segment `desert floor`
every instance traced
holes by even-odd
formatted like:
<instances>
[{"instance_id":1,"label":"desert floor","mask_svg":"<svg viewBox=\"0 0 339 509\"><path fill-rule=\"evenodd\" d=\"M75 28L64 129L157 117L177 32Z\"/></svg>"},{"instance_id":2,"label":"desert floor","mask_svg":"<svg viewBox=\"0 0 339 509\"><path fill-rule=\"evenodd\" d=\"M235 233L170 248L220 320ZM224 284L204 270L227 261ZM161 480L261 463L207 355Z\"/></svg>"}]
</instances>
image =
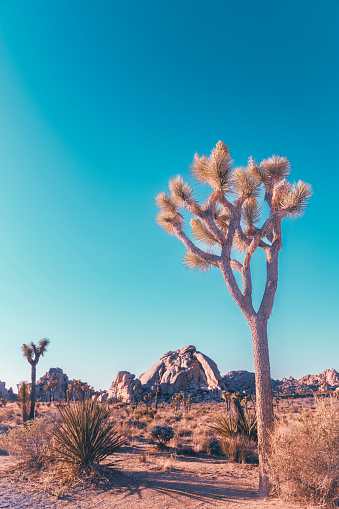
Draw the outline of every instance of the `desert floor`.
<instances>
[{"instance_id":1,"label":"desert floor","mask_svg":"<svg viewBox=\"0 0 339 509\"><path fill-rule=\"evenodd\" d=\"M283 509L302 509L296 504L283 502L275 498L262 500L257 498L258 470L256 466L231 463L219 458L210 456L195 458L182 457L167 453L160 453L146 444L145 446L126 447L114 456L115 465L111 479L111 483L93 488L79 487L63 491L54 487L46 478L42 480L31 479L20 471L20 466L12 456L0 456L0 508L20 509L25 508L43 509L48 508L90 509L94 508L109 509L145 508L149 509L186 508L221 508L238 509L242 508Z\"/></svg>"}]
</instances>

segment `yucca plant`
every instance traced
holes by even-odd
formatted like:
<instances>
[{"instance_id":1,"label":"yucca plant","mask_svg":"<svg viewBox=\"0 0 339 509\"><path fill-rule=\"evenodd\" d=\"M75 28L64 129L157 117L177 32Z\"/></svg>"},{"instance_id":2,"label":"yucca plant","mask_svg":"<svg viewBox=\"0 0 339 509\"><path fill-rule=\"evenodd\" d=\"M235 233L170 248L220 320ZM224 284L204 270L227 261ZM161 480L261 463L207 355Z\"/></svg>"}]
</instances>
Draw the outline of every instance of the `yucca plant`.
<instances>
[{"instance_id":1,"label":"yucca plant","mask_svg":"<svg viewBox=\"0 0 339 509\"><path fill-rule=\"evenodd\" d=\"M256 415L251 413L244 413L242 416L239 412L235 414L229 414L221 415L217 416L209 427L215 434L222 438L230 438L236 435L244 436L250 439L250 440L257 441L257 422Z\"/></svg>"},{"instance_id":2,"label":"yucca plant","mask_svg":"<svg viewBox=\"0 0 339 509\"><path fill-rule=\"evenodd\" d=\"M58 407L61 422L56 424L51 433L51 443L50 448L53 458L58 461L69 466L76 474L89 474L96 471L102 461L109 456L114 454L120 446L124 445L125 442L116 430L116 422L109 420L110 413L107 406L99 403L97 400L86 400L88 401L74 402L68 406L60 405Z\"/></svg>"}]
</instances>

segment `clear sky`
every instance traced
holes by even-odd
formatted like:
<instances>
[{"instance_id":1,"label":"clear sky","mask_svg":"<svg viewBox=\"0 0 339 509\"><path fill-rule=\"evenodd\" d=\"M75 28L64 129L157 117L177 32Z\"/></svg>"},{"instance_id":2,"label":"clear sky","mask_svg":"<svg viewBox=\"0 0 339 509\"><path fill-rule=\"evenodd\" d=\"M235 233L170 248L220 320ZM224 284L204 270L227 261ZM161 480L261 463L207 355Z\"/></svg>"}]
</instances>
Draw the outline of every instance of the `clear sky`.
<instances>
[{"instance_id":1,"label":"clear sky","mask_svg":"<svg viewBox=\"0 0 339 509\"><path fill-rule=\"evenodd\" d=\"M206 275L190 273L182 266L183 246L155 225L154 195L167 187L168 178L179 173L187 177L187 169L195 152L207 154L220 139L227 143L237 165L245 164L250 154L258 161L274 154L289 157L292 166L291 179L311 182L315 192L306 215L297 221L284 221L278 291L269 326L272 377L305 375L339 367L338 298L338 117L338 23L339 5L338 1L212 1L112 0L2 1L0 7L0 378L9 387L30 377L29 365L20 352L21 344L47 337L52 341L46 355L38 364L38 378L51 367L60 367L72 378L80 378L101 389L108 389L118 370L127 370L139 375L167 351L192 344L216 361L222 374L239 369L253 370L251 334L243 315L229 296L221 274L216 269ZM262 289L266 269L262 257L254 261L257 296Z\"/></svg>"}]
</instances>

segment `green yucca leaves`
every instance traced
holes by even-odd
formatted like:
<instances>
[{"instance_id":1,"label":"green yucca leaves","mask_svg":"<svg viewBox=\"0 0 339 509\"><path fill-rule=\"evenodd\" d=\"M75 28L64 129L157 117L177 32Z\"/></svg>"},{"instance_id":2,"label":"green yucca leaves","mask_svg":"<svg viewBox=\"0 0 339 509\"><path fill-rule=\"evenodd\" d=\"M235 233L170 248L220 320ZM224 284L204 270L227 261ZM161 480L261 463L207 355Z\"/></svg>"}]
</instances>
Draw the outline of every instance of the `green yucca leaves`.
<instances>
[{"instance_id":1,"label":"green yucca leaves","mask_svg":"<svg viewBox=\"0 0 339 509\"><path fill-rule=\"evenodd\" d=\"M68 406L59 406L58 410L61 418L61 422L56 424L51 433L52 440L50 447L53 457L57 460L70 465L77 471L86 471L96 467L103 460L107 457L115 453L117 449L125 443L121 436L117 434L115 422L109 420L109 409L95 400L92 400L79 403L73 403Z\"/></svg>"}]
</instances>

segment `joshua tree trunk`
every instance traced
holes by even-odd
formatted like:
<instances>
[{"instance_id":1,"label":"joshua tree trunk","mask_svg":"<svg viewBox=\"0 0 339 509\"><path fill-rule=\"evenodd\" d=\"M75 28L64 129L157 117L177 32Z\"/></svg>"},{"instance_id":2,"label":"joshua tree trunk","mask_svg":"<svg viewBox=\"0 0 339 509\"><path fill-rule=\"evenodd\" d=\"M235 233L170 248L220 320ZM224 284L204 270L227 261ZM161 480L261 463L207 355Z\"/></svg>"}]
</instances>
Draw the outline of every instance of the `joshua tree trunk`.
<instances>
[{"instance_id":1,"label":"joshua tree trunk","mask_svg":"<svg viewBox=\"0 0 339 509\"><path fill-rule=\"evenodd\" d=\"M31 420L34 419L35 408L36 388L35 386L36 382L36 363L33 362L31 365L31 402L29 419Z\"/></svg>"},{"instance_id":2,"label":"joshua tree trunk","mask_svg":"<svg viewBox=\"0 0 339 509\"><path fill-rule=\"evenodd\" d=\"M255 374L256 396L256 410L258 430L259 477L259 495L266 495L269 491L269 487L267 467L267 458L269 451L269 444L270 434L273 429L274 418L273 407L273 397L271 381L267 329L267 323L261 321L258 317L251 326L254 352Z\"/></svg>"}]
</instances>

